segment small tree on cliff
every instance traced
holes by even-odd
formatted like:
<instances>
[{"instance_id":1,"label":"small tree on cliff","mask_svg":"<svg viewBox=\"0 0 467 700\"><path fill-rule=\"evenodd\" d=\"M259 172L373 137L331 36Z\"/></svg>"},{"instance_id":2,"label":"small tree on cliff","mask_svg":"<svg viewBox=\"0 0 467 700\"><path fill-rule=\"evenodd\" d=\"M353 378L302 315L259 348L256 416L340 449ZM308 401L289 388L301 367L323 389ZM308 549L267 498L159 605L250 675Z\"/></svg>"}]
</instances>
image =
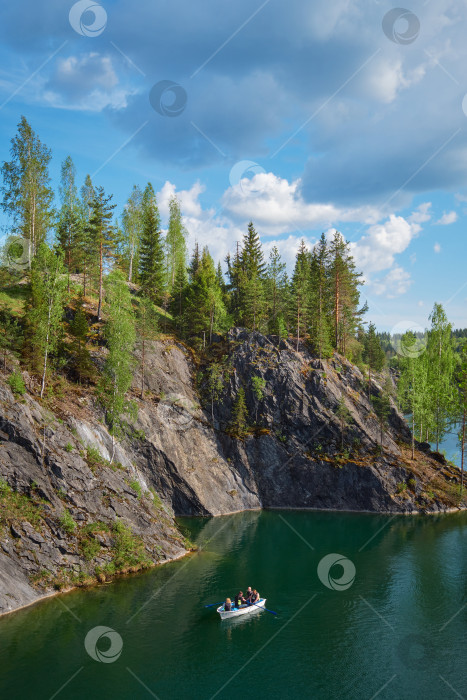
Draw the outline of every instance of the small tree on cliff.
<instances>
[{"instance_id":1,"label":"small tree on cliff","mask_svg":"<svg viewBox=\"0 0 467 700\"><path fill-rule=\"evenodd\" d=\"M341 450L344 446L344 434L345 426L349 424L352 420L351 414L346 404L343 396L341 396L337 408L335 412L338 417L340 422L341 438Z\"/></svg>"},{"instance_id":2,"label":"small tree on cliff","mask_svg":"<svg viewBox=\"0 0 467 700\"><path fill-rule=\"evenodd\" d=\"M122 417L123 413L135 414L134 404L126 399L126 394L132 383L134 363L132 353L136 338L134 317L129 289L121 272L115 271L108 276L105 286L107 314L108 316L105 331L109 352L104 367L98 391L101 402L105 410L106 419L112 439L112 448L111 463L114 457L115 447L115 437L121 430Z\"/></svg>"},{"instance_id":3,"label":"small tree on cliff","mask_svg":"<svg viewBox=\"0 0 467 700\"><path fill-rule=\"evenodd\" d=\"M214 424L214 402L220 399L224 383L222 369L218 362L213 362L208 369L208 386L211 402L211 411L212 421Z\"/></svg>"},{"instance_id":4,"label":"small tree on cliff","mask_svg":"<svg viewBox=\"0 0 467 700\"><path fill-rule=\"evenodd\" d=\"M255 412L255 423L257 423L257 419L258 407L259 402L263 400L264 396L264 390L266 385L266 381L263 377L255 376L252 379L252 384L253 392L257 401Z\"/></svg>"},{"instance_id":5,"label":"small tree on cliff","mask_svg":"<svg viewBox=\"0 0 467 700\"><path fill-rule=\"evenodd\" d=\"M247 432L247 422L248 412L245 399L245 393L243 388L240 389L233 407L232 416L232 420L230 426L232 433L237 437L244 438Z\"/></svg>"}]
</instances>

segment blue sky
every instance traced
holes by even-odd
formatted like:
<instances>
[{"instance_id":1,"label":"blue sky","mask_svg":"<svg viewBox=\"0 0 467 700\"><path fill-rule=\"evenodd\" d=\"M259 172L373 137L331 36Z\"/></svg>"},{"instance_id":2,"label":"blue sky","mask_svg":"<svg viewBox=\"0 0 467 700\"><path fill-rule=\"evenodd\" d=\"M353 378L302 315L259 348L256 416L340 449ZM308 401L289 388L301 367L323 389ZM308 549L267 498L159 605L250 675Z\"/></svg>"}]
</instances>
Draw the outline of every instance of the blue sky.
<instances>
[{"instance_id":1,"label":"blue sky","mask_svg":"<svg viewBox=\"0 0 467 700\"><path fill-rule=\"evenodd\" d=\"M217 260L234 248L252 218L268 252L275 243L291 267L301 237L311 246L322 232L338 228L350 240L356 261L366 280L361 297L369 301L369 316L381 330L424 327L435 300L444 303L454 327L467 327L466 213L467 209L467 79L465 75L467 16L463 0L413 0L408 8L398 9L384 0L297 0L203 1L197 4L186 0L78 2L20 0L1 10L0 95L1 161L8 159L10 142L22 113L53 152L52 177L57 184L61 161L70 153L76 164L80 185L87 173L114 195L120 213L133 184L154 183L163 216L174 192L181 200L191 247L195 239L208 246Z\"/></svg>"}]
</instances>

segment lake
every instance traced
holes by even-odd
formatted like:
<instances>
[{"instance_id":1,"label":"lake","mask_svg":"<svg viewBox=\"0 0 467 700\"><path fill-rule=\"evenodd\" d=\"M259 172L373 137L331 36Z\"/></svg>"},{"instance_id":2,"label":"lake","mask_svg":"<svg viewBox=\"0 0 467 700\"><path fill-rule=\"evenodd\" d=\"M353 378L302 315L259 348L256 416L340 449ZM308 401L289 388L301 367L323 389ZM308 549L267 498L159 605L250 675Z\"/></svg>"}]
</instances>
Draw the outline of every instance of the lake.
<instances>
[{"instance_id":1,"label":"lake","mask_svg":"<svg viewBox=\"0 0 467 700\"><path fill-rule=\"evenodd\" d=\"M208 519L180 519L181 525L200 549L182 560L102 586L59 596L0 619L0 697L18 700L161 698L170 699L252 698L381 699L421 698L425 700L467 697L465 662L466 627L467 513L438 516L391 516L295 511L262 511ZM249 585L256 587L276 616L263 610L233 621L221 622L215 608L204 608Z\"/></svg>"}]
</instances>

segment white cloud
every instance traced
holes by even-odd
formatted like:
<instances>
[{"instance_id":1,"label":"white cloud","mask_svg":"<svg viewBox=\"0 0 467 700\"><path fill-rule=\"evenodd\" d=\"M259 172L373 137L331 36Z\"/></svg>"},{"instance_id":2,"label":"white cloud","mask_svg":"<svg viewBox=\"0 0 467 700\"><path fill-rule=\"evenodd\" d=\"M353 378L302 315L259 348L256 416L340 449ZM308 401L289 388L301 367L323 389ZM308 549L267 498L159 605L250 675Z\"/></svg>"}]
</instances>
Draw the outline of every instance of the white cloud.
<instances>
[{"instance_id":1,"label":"white cloud","mask_svg":"<svg viewBox=\"0 0 467 700\"><path fill-rule=\"evenodd\" d=\"M200 198L206 187L197 180L190 189L177 191L173 183L166 181L157 195L160 210L164 219L168 218L170 198L176 195L180 201L184 222L189 234L188 243L190 253L196 240L201 247L207 246L215 260L223 262L227 253L234 253L237 241L241 242L246 230L246 223L251 219L262 239L266 260L273 246L277 245L290 274L293 269L296 253L301 240L310 248L317 242L316 228L326 229L326 238L332 238L335 228L320 226L323 219L328 216L336 223L344 218L357 217L358 211L371 219L379 214L373 209L341 210L331 205L319 203L308 204L301 199L297 181L291 183L270 173L262 173L227 189L222 199L224 210L203 209ZM421 223L430 219L430 203L423 203L407 218L392 214L383 223L371 223L361 239L350 244L358 269L362 271L366 282L375 294L393 298L408 291L411 284L410 274L397 263L396 256L404 252L421 230ZM307 230L302 235L300 225Z\"/></svg>"},{"instance_id":2,"label":"white cloud","mask_svg":"<svg viewBox=\"0 0 467 700\"><path fill-rule=\"evenodd\" d=\"M309 203L304 200L300 191L301 181L298 179L289 183L287 179L278 176L271 172L255 174L251 179L245 177L237 184L227 189L222 198L223 207L235 221L244 222L252 219L263 235L271 236L286 232L295 232L302 229L309 230L318 227L326 228L341 222L354 222L375 223L380 217L380 213L376 207L370 206L351 208L340 208L328 203Z\"/></svg>"},{"instance_id":3,"label":"white cloud","mask_svg":"<svg viewBox=\"0 0 467 700\"><path fill-rule=\"evenodd\" d=\"M436 242L434 245L434 252L436 253L440 253L441 251L441 246L440 244Z\"/></svg>"},{"instance_id":4,"label":"white cloud","mask_svg":"<svg viewBox=\"0 0 467 700\"><path fill-rule=\"evenodd\" d=\"M443 213L442 217L438 220L434 224L441 225L448 225L454 223L458 220L458 216L456 212L455 211L451 211L447 213Z\"/></svg>"},{"instance_id":5,"label":"white cloud","mask_svg":"<svg viewBox=\"0 0 467 700\"><path fill-rule=\"evenodd\" d=\"M400 266L395 265L387 274L384 278L372 280L372 289L376 295L380 295L384 294L386 297L391 299L406 293L409 289L412 282L410 278L410 274Z\"/></svg>"}]
</instances>

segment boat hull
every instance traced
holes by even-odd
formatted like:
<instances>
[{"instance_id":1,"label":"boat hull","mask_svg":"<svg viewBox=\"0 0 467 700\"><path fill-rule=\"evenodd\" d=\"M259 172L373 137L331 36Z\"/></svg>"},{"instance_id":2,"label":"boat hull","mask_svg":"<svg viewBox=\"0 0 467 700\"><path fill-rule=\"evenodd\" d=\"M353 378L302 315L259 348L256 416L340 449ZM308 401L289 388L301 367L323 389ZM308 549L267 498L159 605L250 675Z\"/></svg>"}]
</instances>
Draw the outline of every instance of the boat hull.
<instances>
[{"instance_id":1,"label":"boat hull","mask_svg":"<svg viewBox=\"0 0 467 700\"><path fill-rule=\"evenodd\" d=\"M218 612L222 620L230 619L244 615L253 613L255 611L264 607L266 600L265 598L261 598L256 604L248 606L246 605L239 608L234 609L230 611L224 611L224 604L217 608L217 612Z\"/></svg>"}]
</instances>

